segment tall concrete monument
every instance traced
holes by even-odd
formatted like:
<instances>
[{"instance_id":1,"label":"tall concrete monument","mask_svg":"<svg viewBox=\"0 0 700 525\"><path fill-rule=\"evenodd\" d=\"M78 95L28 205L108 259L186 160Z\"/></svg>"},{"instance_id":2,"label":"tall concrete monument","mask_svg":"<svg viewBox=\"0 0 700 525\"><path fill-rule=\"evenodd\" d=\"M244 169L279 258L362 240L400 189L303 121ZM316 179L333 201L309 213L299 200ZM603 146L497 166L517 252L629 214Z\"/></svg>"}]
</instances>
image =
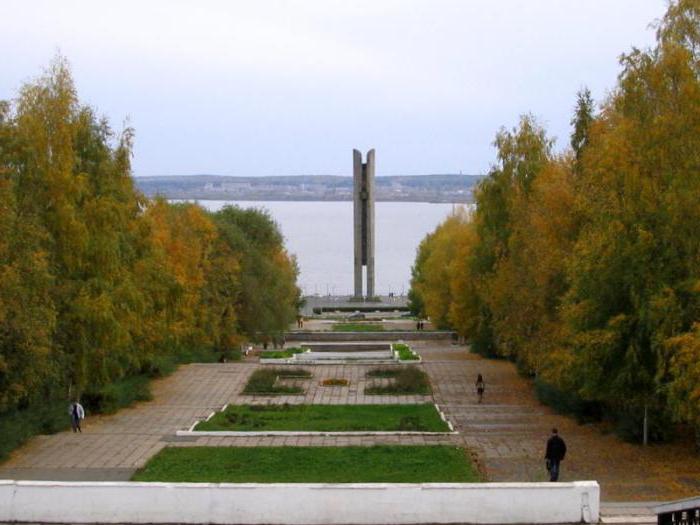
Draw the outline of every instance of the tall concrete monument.
<instances>
[{"instance_id":1,"label":"tall concrete monument","mask_svg":"<svg viewBox=\"0 0 700 525\"><path fill-rule=\"evenodd\" d=\"M362 162L362 153L355 149L353 153L353 178L354 188L353 192L354 212L354 300L360 301L364 299L372 300L375 295L374 267L375 261L375 213L374 209L375 197L375 153L374 148L367 153L366 163ZM366 267L366 294L363 295L363 267Z\"/></svg>"}]
</instances>

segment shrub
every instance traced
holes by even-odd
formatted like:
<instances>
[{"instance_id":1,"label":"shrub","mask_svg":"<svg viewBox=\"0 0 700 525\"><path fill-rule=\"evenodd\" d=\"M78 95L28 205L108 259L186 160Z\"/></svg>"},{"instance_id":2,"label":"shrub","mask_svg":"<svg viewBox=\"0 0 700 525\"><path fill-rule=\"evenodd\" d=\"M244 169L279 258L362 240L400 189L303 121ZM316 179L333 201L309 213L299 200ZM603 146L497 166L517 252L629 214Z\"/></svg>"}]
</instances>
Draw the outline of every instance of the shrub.
<instances>
[{"instance_id":1,"label":"shrub","mask_svg":"<svg viewBox=\"0 0 700 525\"><path fill-rule=\"evenodd\" d=\"M308 378L312 377L311 372L305 369L301 368L278 368L272 369L278 377L295 378Z\"/></svg>"},{"instance_id":2,"label":"shrub","mask_svg":"<svg viewBox=\"0 0 700 525\"><path fill-rule=\"evenodd\" d=\"M149 383L149 377L145 375L138 375L129 377L95 390L85 392L81 397L81 402L88 413L98 413L107 414L116 412L119 409L128 406L137 401L146 401L152 399Z\"/></svg>"},{"instance_id":3,"label":"shrub","mask_svg":"<svg viewBox=\"0 0 700 525\"><path fill-rule=\"evenodd\" d=\"M643 441L643 409L633 410L621 408L610 412L610 416L615 422L614 432L622 439L626 441L640 443ZM648 436L649 442L662 442L671 440L675 437L676 427L673 423L671 416L660 407L650 407L648 410Z\"/></svg>"},{"instance_id":4,"label":"shrub","mask_svg":"<svg viewBox=\"0 0 700 525\"><path fill-rule=\"evenodd\" d=\"M180 364L193 363L210 363L224 360L229 361L237 361L241 359L241 354L240 349L229 349L221 351L214 350L210 348L194 348L176 347L171 354L163 355L150 355L145 357L141 363L140 374L153 378L164 377L172 373Z\"/></svg>"},{"instance_id":5,"label":"shrub","mask_svg":"<svg viewBox=\"0 0 700 525\"><path fill-rule=\"evenodd\" d=\"M384 378L393 378L397 376L400 372L400 368L397 367L393 368L376 368L371 370L367 372L367 377Z\"/></svg>"},{"instance_id":6,"label":"shrub","mask_svg":"<svg viewBox=\"0 0 700 525\"><path fill-rule=\"evenodd\" d=\"M418 360L419 356L413 351L411 349L408 345L401 343L397 343L392 346L394 351L398 352L399 356L399 359L404 361L409 360Z\"/></svg>"},{"instance_id":7,"label":"shrub","mask_svg":"<svg viewBox=\"0 0 700 525\"><path fill-rule=\"evenodd\" d=\"M599 422L602 418L603 408L600 403L592 401L587 401L572 392L561 390L552 385L539 380L535 380L534 384L537 397L543 403L551 407L557 412L574 416L579 424L594 422Z\"/></svg>"},{"instance_id":8,"label":"shrub","mask_svg":"<svg viewBox=\"0 0 700 525\"><path fill-rule=\"evenodd\" d=\"M20 446L32 437L38 434L52 434L66 429L71 425L68 413L68 401L51 401L55 399L54 394L47 394L44 403L36 403L24 408L6 412L0 415L0 426L2 437L0 441L0 460L6 459L12 451Z\"/></svg>"}]
</instances>

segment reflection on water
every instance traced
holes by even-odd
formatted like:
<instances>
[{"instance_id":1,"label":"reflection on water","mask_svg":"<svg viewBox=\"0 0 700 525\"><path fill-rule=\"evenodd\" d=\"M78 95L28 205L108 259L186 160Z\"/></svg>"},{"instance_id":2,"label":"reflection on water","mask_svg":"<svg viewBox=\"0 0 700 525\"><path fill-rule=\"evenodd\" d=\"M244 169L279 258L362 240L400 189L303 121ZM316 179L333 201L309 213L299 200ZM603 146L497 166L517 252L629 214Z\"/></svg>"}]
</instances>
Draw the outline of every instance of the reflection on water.
<instances>
[{"instance_id":1,"label":"reflection on water","mask_svg":"<svg viewBox=\"0 0 700 525\"><path fill-rule=\"evenodd\" d=\"M300 269L299 283L305 295L317 294L348 295L353 292L353 213L352 202L228 201L200 201L201 205L210 210L215 211L228 204L267 209L280 226L290 253L296 255ZM376 219L376 293L384 295L391 293L400 294L407 293L409 287L410 271L418 244L427 233L432 231L453 209L453 204L386 202L377 202L375 211Z\"/></svg>"}]
</instances>

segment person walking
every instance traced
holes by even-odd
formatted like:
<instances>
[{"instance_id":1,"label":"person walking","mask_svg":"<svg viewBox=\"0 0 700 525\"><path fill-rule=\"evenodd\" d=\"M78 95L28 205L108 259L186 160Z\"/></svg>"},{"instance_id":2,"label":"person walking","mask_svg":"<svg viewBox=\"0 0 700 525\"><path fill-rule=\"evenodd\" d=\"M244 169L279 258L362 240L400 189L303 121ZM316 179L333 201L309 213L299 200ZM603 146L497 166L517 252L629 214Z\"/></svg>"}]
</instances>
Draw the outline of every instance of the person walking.
<instances>
[{"instance_id":1,"label":"person walking","mask_svg":"<svg viewBox=\"0 0 700 525\"><path fill-rule=\"evenodd\" d=\"M567 449L565 442L558 434L558 430L555 428L552 429L552 434L547 442L545 456L547 469L550 474L550 481L554 482L558 481L560 470L560 463L565 457Z\"/></svg>"},{"instance_id":2,"label":"person walking","mask_svg":"<svg viewBox=\"0 0 700 525\"><path fill-rule=\"evenodd\" d=\"M82 433L80 422L85 416L84 407L76 400L69 407L69 414L71 418L71 424L73 432L78 432Z\"/></svg>"},{"instance_id":3,"label":"person walking","mask_svg":"<svg viewBox=\"0 0 700 525\"><path fill-rule=\"evenodd\" d=\"M482 374L479 373L476 380L475 385L477 393L478 399L478 403L480 404L482 402L483 396L485 389L485 383L483 379Z\"/></svg>"}]
</instances>

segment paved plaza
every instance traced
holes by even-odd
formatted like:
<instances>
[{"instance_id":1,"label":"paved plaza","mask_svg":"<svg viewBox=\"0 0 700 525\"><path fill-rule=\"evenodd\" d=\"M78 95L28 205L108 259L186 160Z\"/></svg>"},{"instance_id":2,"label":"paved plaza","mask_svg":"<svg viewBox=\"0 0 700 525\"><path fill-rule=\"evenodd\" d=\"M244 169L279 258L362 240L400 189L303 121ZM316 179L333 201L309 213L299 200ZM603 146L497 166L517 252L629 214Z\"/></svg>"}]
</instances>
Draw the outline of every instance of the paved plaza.
<instances>
[{"instance_id":1,"label":"paved plaza","mask_svg":"<svg viewBox=\"0 0 700 525\"><path fill-rule=\"evenodd\" d=\"M113 416L87 417L82 435L68 432L34 438L0 466L0 479L126 480L164 446L320 446L394 444L462 444L472 450L489 481L542 481L546 480L543 460L544 444L552 427L557 425L570 450L562 466L562 480L595 479L601 483L603 501L663 500L692 496L700 492L700 459L688 444L643 447L622 442L611 434L605 435L594 425L581 426L571 419L554 414L535 399L530 383L519 376L511 362L484 359L468 352L466 347L437 342L419 342L414 345L424 358L423 368L431 377L434 391L432 396L364 396L368 365L322 365L309 367L315 376L302 382L306 389L305 395L266 397L239 395L248 377L260 365L253 359L239 363L186 365L172 375L153 384L154 399L120 411ZM185 429L227 403L289 403L356 404L417 403L435 401L460 431L456 436L366 436L342 437L316 436L290 437L176 437L176 431ZM482 373L487 384L483 404L477 404L473 383L478 373ZM323 387L319 382L329 378L344 378L350 381L349 387Z\"/></svg>"}]
</instances>

